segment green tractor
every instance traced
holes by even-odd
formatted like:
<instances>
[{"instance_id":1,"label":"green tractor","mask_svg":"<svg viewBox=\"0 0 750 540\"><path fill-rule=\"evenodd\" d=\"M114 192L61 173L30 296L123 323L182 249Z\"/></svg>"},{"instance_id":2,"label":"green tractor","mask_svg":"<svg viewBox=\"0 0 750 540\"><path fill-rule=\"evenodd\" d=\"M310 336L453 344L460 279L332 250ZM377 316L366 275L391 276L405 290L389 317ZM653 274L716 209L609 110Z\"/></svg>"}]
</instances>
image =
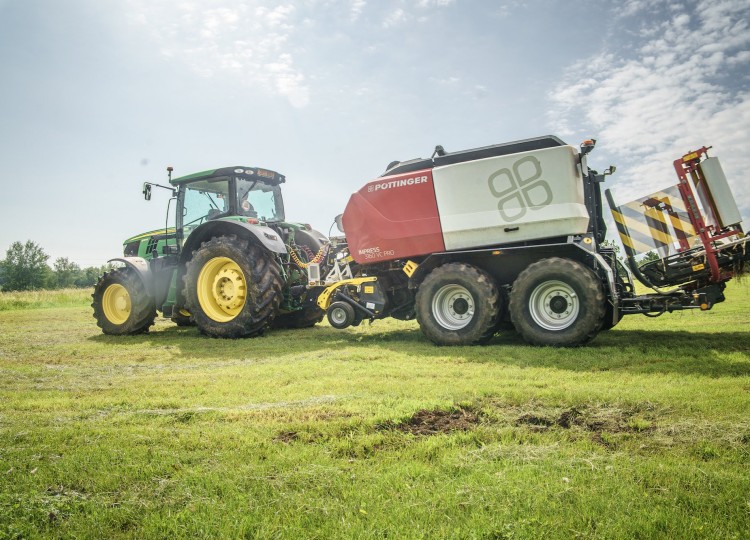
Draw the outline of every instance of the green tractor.
<instances>
[{"instance_id":1,"label":"green tractor","mask_svg":"<svg viewBox=\"0 0 750 540\"><path fill-rule=\"evenodd\" d=\"M281 187L286 177L273 171L252 167L238 166L205 171L172 180L172 167L168 168L170 187L147 182L142 187L146 200L150 200L152 187L168 188L174 194L167 207L175 210L175 226L138 235L124 241L124 256L111 260L121 266L102 275L95 287L92 306L97 324L106 335L131 335L147 332L159 311L179 325L196 325L202 333L213 337L234 338L258 336L271 327L302 328L312 326L323 319L324 313L316 304L314 291L308 290L306 269L309 263L325 260L328 248L328 239L308 225L286 222Z\"/></svg>"}]
</instances>

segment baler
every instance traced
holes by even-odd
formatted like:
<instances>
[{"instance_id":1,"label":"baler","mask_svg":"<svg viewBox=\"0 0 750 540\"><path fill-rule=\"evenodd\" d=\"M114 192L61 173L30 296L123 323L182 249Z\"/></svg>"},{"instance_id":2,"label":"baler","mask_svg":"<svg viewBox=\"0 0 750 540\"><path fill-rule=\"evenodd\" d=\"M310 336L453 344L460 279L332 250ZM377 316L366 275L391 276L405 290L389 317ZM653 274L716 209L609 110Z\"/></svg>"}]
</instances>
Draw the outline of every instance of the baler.
<instances>
[{"instance_id":1,"label":"baler","mask_svg":"<svg viewBox=\"0 0 750 540\"><path fill-rule=\"evenodd\" d=\"M640 313L652 316L683 309L707 310L724 300L725 283L742 271L750 256L737 207L717 158L708 157L708 147L687 154L674 162L679 184L619 207L608 190L606 195L625 249L629 269L619 260L615 249L605 242L606 228L600 185L615 167L599 173L586 163L595 139L574 148L553 135L451 153L438 145L430 158L390 163L385 173L355 192L337 222L346 237L334 237L323 258L306 265L310 289L333 327L342 328L385 317L407 320L416 318L424 334L439 346L485 343L498 331L514 329L530 344L573 347L590 341L601 331L614 327L624 315ZM655 292L638 294L632 276ZM637 257L648 252L653 260L643 265Z\"/></svg>"}]
</instances>

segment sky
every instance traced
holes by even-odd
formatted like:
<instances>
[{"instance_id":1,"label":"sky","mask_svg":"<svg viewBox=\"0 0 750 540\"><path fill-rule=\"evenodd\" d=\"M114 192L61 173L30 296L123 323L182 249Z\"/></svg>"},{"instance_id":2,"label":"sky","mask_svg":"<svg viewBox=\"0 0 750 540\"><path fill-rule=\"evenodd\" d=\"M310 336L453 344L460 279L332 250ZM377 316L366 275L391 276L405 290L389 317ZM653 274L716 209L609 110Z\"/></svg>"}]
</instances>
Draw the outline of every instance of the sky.
<instances>
[{"instance_id":1,"label":"sky","mask_svg":"<svg viewBox=\"0 0 750 540\"><path fill-rule=\"evenodd\" d=\"M65 256L83 266L98 266L121 254L123 239L165 225L169 193L158 189L147 203L140 192L144 181L167 183L166 166L174 166L176 176L231 165L261 166L287 175L284 193L287 220L308 223L325 234L353 192L382 173L389 162L429 156L437 143L450 152L554 133L573 146L592 136L599 141L588 163L599 171L614 163L618 171L605 182L621 203L677 183L672 162L692 149L713 145L712 155L719 156L747 226L750 207L750 0L677 1L667 0L301 0L286 3L255 0L0 0L0 176L5 193L0 199L0 259L13 241L34 240L54 259Z\"/></svg>"}]
</instances>

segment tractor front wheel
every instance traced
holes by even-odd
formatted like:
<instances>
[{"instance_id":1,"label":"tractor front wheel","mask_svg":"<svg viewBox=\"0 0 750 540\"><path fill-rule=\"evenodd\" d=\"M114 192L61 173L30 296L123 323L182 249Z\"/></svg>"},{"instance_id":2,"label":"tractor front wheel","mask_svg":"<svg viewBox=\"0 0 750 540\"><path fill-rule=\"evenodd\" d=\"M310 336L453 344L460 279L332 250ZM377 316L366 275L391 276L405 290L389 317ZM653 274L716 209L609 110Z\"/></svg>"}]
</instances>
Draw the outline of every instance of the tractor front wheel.
<instances>
[{"instance_id":1,"label":"tractor front wheel","mask_svg":"<svg viewBox=\"0 0 750 540\"><path fill-rule=\"evenodd\" d=\"M129 267L123 267L105 273L99 280L92 295L92 306L97 324L106 335L133 335L147 332L149 327L153 325L156 315L154 300L147 292L144 284L136 270Z\"/></svg>"},{"instance_id":2,"label":"tractor front wheel","mask_svg":"<svg viewBox=\"0 0 750 540\"><path fill-rule=\"evenodd\" d=\"M494 280L485 272L471 265L460 263L450 263L441 266L432 271L419 287L416 297L416 315L421 329L425 336L438 345L467 345L487 342L494 334L498 319L499 305L499 293Z\"/></svg>"},{"instance_id":3,"label":"tractor front wheel","mask_svg":"<svg viewBox=\"0 0 750 540\"><path fill-rule=\"evenodd\" d=\"M188 262L185 276L187 307L200 331L213 337L233 338L250 337L262 334L271 323L280 305L282 283L278 265L266 250L246 240L231 236L221 236L203 243L199 249L193 252L192 259Z\"/></svg>"},{"instance_id":4,"label":"tractor front wheel","mask_svg":"<svg viewBox=\"0 0 750 540\"><path fill-rule=\"evenodd\" d=\"M537 345L562 346L577 346L592 340L601 328L605 311L605 298L600 282L590 269L578 262L564 258L551 257L532 264L522 271L513 284L510 299L510 314L517 331L527 342Z\"/></svg>"}]
</instances>

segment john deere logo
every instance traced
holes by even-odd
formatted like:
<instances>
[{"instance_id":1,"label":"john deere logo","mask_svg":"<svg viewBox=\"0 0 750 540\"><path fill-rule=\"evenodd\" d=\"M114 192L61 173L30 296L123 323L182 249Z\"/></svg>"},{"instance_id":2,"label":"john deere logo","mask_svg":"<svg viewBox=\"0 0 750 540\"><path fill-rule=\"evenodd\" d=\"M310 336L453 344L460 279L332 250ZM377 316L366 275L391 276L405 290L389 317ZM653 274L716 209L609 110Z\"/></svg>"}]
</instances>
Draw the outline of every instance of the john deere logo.
<instances>
[{"instance_id":1,"label":"john deere logo","mask_svg":"<svg viewBox=\"0 0 750 540\"><path fill-rule=\"evenodd\" d=\"M512 171L507 168L500 169L489 177L488 182L491 193L498 198L498 209L504 221L509 222L514 222L525 216L528 210L538 210L550 204L553 200L553 196L550 186L545 180L541 180L542 170L539 160L533 156L527 156L516 161L512 166Z\"/></svg>"}]
</instances>

